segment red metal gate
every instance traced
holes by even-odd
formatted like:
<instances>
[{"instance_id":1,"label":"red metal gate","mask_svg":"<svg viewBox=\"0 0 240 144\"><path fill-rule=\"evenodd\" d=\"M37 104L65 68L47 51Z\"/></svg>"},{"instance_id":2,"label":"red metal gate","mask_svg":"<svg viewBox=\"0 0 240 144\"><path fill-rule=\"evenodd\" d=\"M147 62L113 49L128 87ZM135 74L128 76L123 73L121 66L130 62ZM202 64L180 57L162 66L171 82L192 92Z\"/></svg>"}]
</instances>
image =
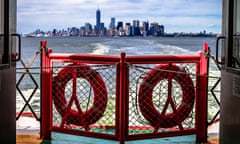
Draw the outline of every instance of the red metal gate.
<instances>
[{"instance_id":1,"label":"red metal gate","mask_svg":"<svg viewBox=\"0 0 240 144\"><path fill-rule=\"evenodd\" d=\"M42 104L41 109L42 113L41 136L45 139L51 139L51 131L56 131L66 133L99 138L118 140L122 144L124 141L133 140L195 134L198 142L207 141L207 116L208 70L208 59L204 52L200 52L196 55L170 55L166 56L160 55L138 56L126 56L124 52L119 56L80 54L70 54L52 53L51 49L47 48L47 42L43 41L41 45L42 49L42 71L41 84ZM205 53L208 46L205 43Z\"/></svg>"}]
</instances>

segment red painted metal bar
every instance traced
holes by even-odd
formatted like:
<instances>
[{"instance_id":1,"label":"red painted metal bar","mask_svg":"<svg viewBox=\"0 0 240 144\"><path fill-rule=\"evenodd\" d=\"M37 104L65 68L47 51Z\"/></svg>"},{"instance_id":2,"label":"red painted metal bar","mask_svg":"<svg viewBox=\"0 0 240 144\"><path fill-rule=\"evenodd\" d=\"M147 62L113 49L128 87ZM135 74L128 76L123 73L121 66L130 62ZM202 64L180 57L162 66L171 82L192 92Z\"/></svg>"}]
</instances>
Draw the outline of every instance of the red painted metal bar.
<instances>
[{"instance_id":1,"label":"red painted metal bar","mask_svg":"<svg viewBox=\"0 0 240 144\"><path fill-rule=\"evenodd\" d=\"M87 63L93 63L91 62L102 64L114 64L120 61L120 57L118 56L102 55L85 54L65 54L60 53L56 54L51 54L50 53L49 58L54 60L55 61L83 61Z\"/></svg>"},{"instance_id":2,"label":"red painted metal bar","mask_svg":"<svg viewBox=\"0 0 240 144\"><path fill-rule=\"evenodd\" d=\"M129 117L126 117L126 110L127 112L126 102L127 96L126 98L127 90L125 89L129 88L126 86L127 82L126 83L127 76L126 78L127 72L126 73L127 67L125 59L126 54L125 53L121 53L120 70L120 99L119 97L120 102L119 117L119 140L120 144L124 144L126 138L128 133L127 134L128 129L126 119Z\"/></svg>"},{"instance_id":3,"label":"red painted metal bar","mask_svg":"<svg viewBox=\"0 0 240 144\"><path fill-rule=\"evenodd\" d=\"M51 80L51 69L44 67L50 67L50 61L48 55L49 52L47 48L47 43L46 41L42 41L41 44L41 83L41 134L40 134L43 139L51 139L51 133L50 129L51 125L51 101L50 97L51 93L51 89L50 89L52 81Z\"/></svg>"},{"instance_id":4,"label":"red painted metal bar","mask_svg":"<svg viewBox=\"0 0 240 144\"><path fill-rule=\"evenodd\" d=\"M128 63L135 64L156 64L160 62L162 63L166 62L167 63L173 62L184 63L193 63L193 61L199 61L200 59L199 55L147 55L145 56L126 56L126 60Z\"/></svg>"},{"instance_id":5,"label":"red painted metal bar","mask_svg":"<svg viewBox=\"0 0 240 144\"><path fill-rule=\"evenodd\" d=\"M209 64L209 60L207 56L209 50L208 46L209 45L205 42L203 46L204 52L205 53L200 53L200 66L199 73L200 73L197 84L198 84L197 89L198 90L197 93L198 93L196 103L196 119L197 137L197 142L207 142L207 104L208 98L207 100L208 92L208 80Z\"/></svg>"}]
</instances>

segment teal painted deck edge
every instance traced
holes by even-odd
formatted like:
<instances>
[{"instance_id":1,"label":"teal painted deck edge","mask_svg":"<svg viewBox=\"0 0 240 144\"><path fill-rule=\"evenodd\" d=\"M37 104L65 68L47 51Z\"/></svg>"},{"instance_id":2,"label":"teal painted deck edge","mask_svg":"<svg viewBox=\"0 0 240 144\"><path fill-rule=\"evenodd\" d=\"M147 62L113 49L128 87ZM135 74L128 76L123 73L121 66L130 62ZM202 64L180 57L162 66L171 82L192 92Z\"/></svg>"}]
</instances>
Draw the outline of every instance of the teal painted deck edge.
<instances>
[{"instance_id":1,"label":"teal painted deck edge","mask_svg":"<svg viewBox=\"0 0 240 144\"><path fill-rule=\"evenodd\" d=\"M78 136L66 134L53 132L52 135L52 140L50 141L43 141L42 144L104 144L116 144L120 143L118 141L106 140L93 138ZM150 139L143 140L127 141L124 143L129 144L142 144L140 143L147 144L187 144L196 144L196 136L194 135L188 135L186 136L168 137L164 138Z\"/></svg>"}]
</instances>

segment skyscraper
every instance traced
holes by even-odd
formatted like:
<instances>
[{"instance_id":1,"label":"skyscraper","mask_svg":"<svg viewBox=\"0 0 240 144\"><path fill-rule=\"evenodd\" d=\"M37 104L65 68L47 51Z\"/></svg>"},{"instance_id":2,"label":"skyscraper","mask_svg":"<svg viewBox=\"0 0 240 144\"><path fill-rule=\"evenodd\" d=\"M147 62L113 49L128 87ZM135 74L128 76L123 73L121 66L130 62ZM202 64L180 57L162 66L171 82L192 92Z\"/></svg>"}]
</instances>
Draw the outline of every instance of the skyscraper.
<instances>
[{"instance_id":1,"label":"skyscraper","mask_svg":"<svg viewBox=\"0 0 240 144\"><path fill-rule=\"evenodd\" d=\"M96 25L97 29L99 29L101 24L101 12L99 8L98 8L96 12Z\"/></svg>"},{"instance_id":2,"label":"skyscraper","mask_svg":"<svg viewBox=\"0 0 240 144\"><path fill-rule=\"evenodd\" d=\"M149 33L149 22L147 21L148 22L143 22L143 33L142 31L143 36L147 36Z\"/></svg>"},{"instance_id":3,"label":"skyscraper","mask_svg":"<svg viewBox=\"0 0 240 144\"><path fill-rule=\"evenodd\" d=\"M113 18L112 16L109 28L111 29L115 29L115 25L116 21L114 16Z\"/></svg>"}]
</instances>

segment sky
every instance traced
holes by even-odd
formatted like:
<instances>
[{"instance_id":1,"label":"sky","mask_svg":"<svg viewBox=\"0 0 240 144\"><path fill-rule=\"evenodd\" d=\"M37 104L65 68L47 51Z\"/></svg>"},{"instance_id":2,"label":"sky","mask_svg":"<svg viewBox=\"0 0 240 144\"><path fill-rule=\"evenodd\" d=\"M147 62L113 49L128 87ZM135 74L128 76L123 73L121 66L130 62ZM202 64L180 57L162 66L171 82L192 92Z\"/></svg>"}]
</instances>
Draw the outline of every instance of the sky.
<instances>
[{"instance_id":1,"label":"sky","mask_svg":"<svg viewBox=\"0 0 240 144\"><path fill-rule=\"evenodd\" d=\"M104 22L105 27L109 27L111 17L115 17L116 21L123 21L124 23L128 22L132 23L133 20L138 20L141 22L145 21L156 22L165 26L165 32L169 33L178 32L199 32L205 30L207 32L219 33L221 32L222 4L222 0L17 0L17 29L18 33L26 34L34 31L38 29L45 31L53 30L54 28L59 29L66 29L69 27L82 27L87 21L93 25L96 25L96 11L99 7L101 11L101 22Z\"/></svg>"}]
</instances>

